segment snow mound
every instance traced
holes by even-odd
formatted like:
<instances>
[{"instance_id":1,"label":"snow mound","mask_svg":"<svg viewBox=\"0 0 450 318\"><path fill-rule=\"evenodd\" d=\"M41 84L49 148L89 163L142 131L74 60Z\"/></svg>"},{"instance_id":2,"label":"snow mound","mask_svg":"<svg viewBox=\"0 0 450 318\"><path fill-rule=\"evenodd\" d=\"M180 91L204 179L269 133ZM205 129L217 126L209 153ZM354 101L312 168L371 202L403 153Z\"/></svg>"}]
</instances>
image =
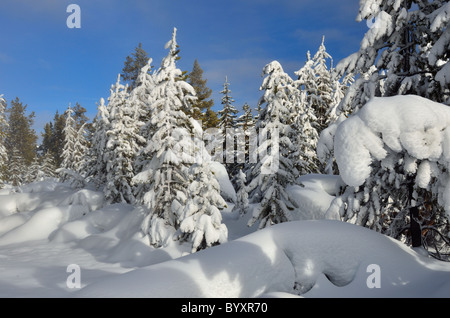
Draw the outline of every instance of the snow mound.
<instances>
[{"instance_id":1,"label":"snow mound","mask_svg":"<svg viewBox=\"0 0 450 318\"><path fill-rule=\"evenodd\" d=\"M211 161L210 164L211 169L218 181L220 186L220 193L224 200L225 200L229 202L236 202L236 192L229 178L228 174L224 165L220 163L215 161Z\"/></svg>"},{"instance_id":2,"label":"snow mound","mask_svg":"<svg viewBox=\"0 0 450 318\"><path fill-rule=\"evenodd\" d=\"M82 236L83 230L86 235L92 233L82 229L88 225L75 222L65 226L64 225L70 222L78 220L90 212L95 210L102 206L104 199L102 193L85 189L79 190L72 189L52 180L32 183L19 188L7 195L0 195L0 245L6 245L46 239L49 240L56 239L56 241L68 241L61 238L59 232L65 231L69 233L77 233L73 238Z\"/></svg>"},{"instance_id":3,"label":"snow mound","mask_svg":"<svg viewBox=\"0 0 450 318\"><path fill-rule=\"evenodd\" d=\"M314 220L312 221L297 221L279 224L256 232L230 242L182 257L131 271L87 286L73 295L78 297L259 297L266 295L286 294L307 296L350 297L415 297L419 288L426 297L448 296L450 292L450 265L427 258L396 241L369 229L343 222L330 220ZM381 270L380 283L383 288L370 288L367 283L369 274L367 270L371 264L376 264ZM435 287L438 281L439 288Z\"/></svg>"},{"instance_id":4,"label":"snow mound","mask_svg":"<svg viewBox=\"0 0 450 318\"><path fill-rule=\"evenodd\" d=\"M309 174L299 177L297 181L301 186L297 185L288 186L287 191L289 194L297 204L298 208L294 214L293 212L294 220L306 220L323 219L327 218L326 214L329 207L339 191L340 186L344 185L340 176L332 175Z\"/></svg>"}]
</instances>

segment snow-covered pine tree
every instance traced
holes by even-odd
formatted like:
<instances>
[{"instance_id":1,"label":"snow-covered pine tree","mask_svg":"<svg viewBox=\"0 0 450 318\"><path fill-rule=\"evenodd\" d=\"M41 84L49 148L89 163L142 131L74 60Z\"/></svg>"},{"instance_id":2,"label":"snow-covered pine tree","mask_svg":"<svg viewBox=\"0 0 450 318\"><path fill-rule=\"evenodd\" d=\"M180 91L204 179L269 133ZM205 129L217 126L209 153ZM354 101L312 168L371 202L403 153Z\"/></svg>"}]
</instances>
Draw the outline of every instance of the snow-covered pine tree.
<instances>
[{"instance_id":1,"label":"snow-covered pine tree","mask_svg":"<svg viewBox=\"0 0 450 318\"><path fill-rule=\"evenodd\" d=\"M413 235L409 236L407 232L418 234L418 244L435 244L432 248L436 248L434 255L448 259L450 244L448 237L450 230L450 197L447 192L449 188L447 146L449 138L447 134L449 121L447 116L450 112L446 106L418 96L408 95L372 99L359 111L338 125L334 140L334 149L342 180L348 185L341 188L341 194L331 204L327 214L344 221L367 227L402 241L410 242ZM445 247L447 256L435 253ZM413 231L413 223L417 226L417 230ZM426 237L421 241L421 232Z\"/></svg>"},{"instance_id":2,"label":"snow-covered pine tree","mask_svg":"<svg viewBox=\"0 0 450 318\"><path fill-rule=\"evenodd\" d=\"M293 131L290 124L292 112L292 100L291 96L294 90L293 81L283 70L279 62L273 61L264 67L263 72L266 76L260 89L265 91L258 104L264 104L258 124L259 136L268 136L265 141L260 140L259 146L257 150L259 161L252 169L248 188L252 195L252 199L261 202L253 211L253 215L248 225L250 226L259 221L259 229L275 224L292 220L291 212L295 209L296 204L286 191L287 185L295 183L297 172L288 154L293 150L292 135Z\"/></svg>"},{"instance_id":3,"label":"snow-covered pine tree","mask_svg":"<svg viewBox=\"0 0 450 318\"><path fill-rule=\"evenodd\" d=\"M40 170L38 174L37 178L40 182L46 178L51 178L56 177L55 169L56 171L56 169L53 157L53 155L49 151L42 156L42 161L40 166Z\"/></svg>"},{"instance_id":4,"label":"snow-covered pine tree","mask_svg":"<svg viewBox=\"0 0 450 318\"><path fill-rule=\"evenodd\" d=\"M24 159L19 151L16 147L13 147L12 154L12 156L9 156L8 165L8 182L14 186L18 186L22 185L25 181L25 172L27 169L27 167Z\"/></svg>"},{"instance_id":5,"label":"snow-covered pine tree","mask_svg":"<svg viewBox=\"0 0 450 318\"><path fill-rule=\"evenodd\" d=\"M59 173L61 181L66 181L72 178L75 174L75 162L73 156L75 152L75 148L76 138L77 133L75 129L75 122L73 118L73 110L70 105L65 112L65 125L63 130L64 134L64 144L62 154L62 162L60 167L57 172Z\"/></svg>"},{"instance_id":6,"label":"snow-covered pine tree","mask_svg":"<svg viewBox=\"0 0 450 318\"><path fill-rule=\"evenodd\" d=\"M5 110L7 105L5 100L1 94L0 97L0 187L3 187L4 183L7 179L5 173L5 166L8 161L8 157L7 152L5 145L5 141L7 129L6 129L8 124L6 118L5 114Z\"/></svg>"},{"instance_id":7,"label":"snow-covered pine tree","mask_svg":"<svg viewBox=\"0 0 450 318\"><path fill-rule=\"evenodd\" d=\"M87 174L87 181L94 183L97 189L98 189L106 183L106 169L107 161L105 157L106 150L107 136L106 132L109 130L109 111L105 104L105 100L101 97L100 102L97 106L97 114L93 121L93 135L91 139L91 146L88 153Z\"/></svg>"},{"instance_id":8,"label":"snow-covered pine tree","mask_svg":"<svg viewBox=\"0 0 450 318\"><path fill-rule=\"evenodd\" d=\"M248 213L249 208L249 204L247 188L246 183L246 175L242 172L241 168L238 173L236 179L237 190L236 197L237 197L236 202L233 208L233 212L237 212L241 217L247 213Z\"/></svg>"},{"instance_id":9,"label":"snow-covered pine tree","mask_svg":"<svg viewBox=\"0 0 450 318\"><path fill-rule=\"evenodd\" d=\"M309 96L310 102L310 106L314 109L317 120L317 130L319 134L324 129L328 126L330 119L328 118L329 110L333 105L333 81L331 73L332 65L332 59L330 54L326 50L324 43L324 36L318 50L312 59L313 63L313 72L315 76L315 84L309 93L312 94ZM328 60L330 60L330 67L328 67Z\"/></svg>"},{"instance_id":10,"label":"snow-covered pine tree","mask_svg":"<svg viewBox=\"0 0 450 318\"><path fill-rule=\"evenodd\" d=\"M88 164L88 148L86 136L86 132L85 128L88 123L83 123L79 128L76 133L74 146L73 161L74 162L73 167L76 177L72 181L71 185L76 188L81 188L85 186L86 174L86 168Z\"/></svg>"},{"instance_id":11,"label":"snow-covered pine tree","mask_svg":"<svg viewBox=\"0 0 450 318\"><path fill-rule=\"evenodd\" d=\"M292 137L292 141L294 145L293 149L288 155L299 175L303 175L313 173L317 173L321 172L322 168L318 159L316 151L319 135L316 128L317 118L314 110L308 102L307 93L305 90L291 92L291 97L293 100L293 109L291 117ZM293 85L298 88L298 83Z\"/></svg>"},{"instance_id":12,"label":"snow-covered pine tree","mask_svg":"<svg viewBox=\"0 0 450 318\"><path fill-rule=\"evenodd\" d=\"M207 163L194 163L189 170L190 182L188 196L186 203L182 211L181 220L177 233L177 238L181 241L188 241L192 242L192 252L194 252L215 245L227 242L228 232L226 225L222 223L222 219L221 210L226 207L226 203L220 194L220 186L211 169Z\"/></svg>"},{"instance_id":13,"label":"snow-covered pine tree","mask_svg":"<svg viewBox=\"0 0 450 318\"><path fill-rule=\"evenodd\" d=\"M26 183L27 184L35 181L38 180L39 175L41 166L39 160L38 156L36 156L29 166L27 168L24 175L23 179L24 183Z\"/></svg>"},{"instance_id":14,"label":"snow-covered pine tree","mask_svg":"<svg viewBox=\"0 0 450 318\"><path fill-rule=\"evenodd\" d=\"M141 127L139 133L144 141L137 154L134 164L135 174L140 173L151 160L151 155L147 147L145 147L145 141L150 140L155 131L151 121L152 111L151 107L154 102L154 93L155 81L152 73L150 72L153 67L151 66L152 60L151 57L145 66L141 70L138 76L135 88L131 92L129 99L129 101L137 112ZM134 192L137 202L141 202L144 194L149 191L148 183L139 183L134 188Z\"/></svg>"},{"instance_id":15,"label":"snow-covered pine tree","mask_svg":"<svg viewBox=\"0 0 450 318\"><path fill-rule=\"evenodd\" d=\"M346 114L353 113L359 109L374 96L386 96L414 94L422 96L438 102L450 103L450 90L448 86L450 76L448 76L449 64L449 30L446 28L450 9L447 1L439 0L423 1L419 0L389 1L365 0L360 2L360 6L357 21L366 20L369 28L361 43L360 50L339 62L336 68L336 73L338 77L351 73L358 77L348 92L349 97L344 98L339 107L339 111Z\"/></svg>"},{"instance_id":16,"label":"snow-covered pine tree","mask_svg":"<svg viewBox=\"0 0 450 318\"><path fill-rule=\"evenodd\" d=\"M247 102L243 106L243 114L237 118L237 125L238 131L244 134L244 141L245 145L244 152L244 163L249 163L249 154L250 144L253 140L251 139L256 139L255 133L256 133L255 125L255 121L253 116L252 111ZM240 167L243 168L243 166L241 163Z\"/></svg>"},{"instance_id":17,"label":"snow-covered pine tree","mask_svg":"<svg viewBox=\"0 0 450 318\"><path fill-rule=\"evenodd\" d=\"M143 221L141 228L144 234L149 236L150 245L159 246L165 245L166 241L180 226L183 209L189 196L189 169L194 162L195 146L192 136L194 128L190 119L183 110L188 110L191 106L192 101L195 97L195 91L188 83L180 79L182 71L176 67L178 49L176 39L176 28L174 28L172 38L165 46L169 51L168 55L162 60L160 67L154 75L155 85L154 90L154 101L151 105L151 132L143 153L147 156L148 160L142 171L134 177L133 181L135 185L148 184L148 190L140 199L146 210L146 216Z\"/></svg>"},{"instance_id":18,"label":"snow-covered pine tree","mask_svg":"<svg viewBox=\"0 0 450 318\"><path fill-rule=\"evenodd\" d=\"M219 118L219 127L223 140L223 161L231 180L235 174L235 170L237 165L235 155L236 154L235 147L235 142L234 138L236 135L237 119L237 115L238 111L233 104L234 100L231 95L231 91L229 88L230 84L227 77L225 77L225 81L223 85L223 90L219 93L223 95L221 103L223 108L218 112Z\"/></svg>"},{"instance_id":19,"label":"snow-covered pine tree","mask_svg":"<svg viewBox=\"0 0 450 318\"><path fill-rule=\"evenodd\" d=\"M136 104L131 103L128 98L129 94L126 87L120 83L120 73L116 83L113 87L108 106L109 110L109 128L106 133L107 137L105 158L107 163L106 166L106 183L104 189L105 198L108 203L126 203L135 204L135 199L131 183L135 173L133 165L140 147L145 143L145 139L138 133L143 123L138 120L138 114L135 108Z\"/></svg>"},{"instance_id":20,"label":"snow-covered pine tree","mask_svg":"<svg viewBox=\"0 0 450 318\"><path fill-rule=\"evenodd\" d=\"M316 114L319 107L325 108L322 104L320 97L318 83L314 68L316 60L311 58L311 54L307 50L305 65L294 73L297 77L293 85L297 88L297 92L291 95L294 100L293 116L292 119L293 126L297 132L294 142L296 146L294 151L290 155L300 175L311 173L316 173L320 171L320 164L316 158L315 154L317 146L319 131L322 127L319 123ZM317 58L324 56L317 52Z\"/></svg>"}]
</instances>

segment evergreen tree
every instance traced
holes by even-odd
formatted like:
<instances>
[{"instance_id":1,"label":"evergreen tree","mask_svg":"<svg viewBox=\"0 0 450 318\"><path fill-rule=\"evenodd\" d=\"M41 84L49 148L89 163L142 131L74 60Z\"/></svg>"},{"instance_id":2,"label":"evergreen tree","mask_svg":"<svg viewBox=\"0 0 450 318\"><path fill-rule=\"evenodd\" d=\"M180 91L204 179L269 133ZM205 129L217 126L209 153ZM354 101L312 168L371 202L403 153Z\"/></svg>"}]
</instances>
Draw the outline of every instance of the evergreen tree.
<instances>
[{"instance_id":1,"label":"evergreen tree","mask_svg":"<svg viewBox=\"0 0 450 318\"><path fill-rule=\"evenodd\" d=\"M250 107L246 102L243 106L243 113L237 120L237 128L238 134L237 138L239 143L238 144L238 150L243 152L241 155L240 152L237 156L237 161L239 169L244 169L246 164L248 165L250 162L250 153L253 145L249 144L256 141L256 136L255 121ZM233 184L236 185L236 188L239 188L238 181L233 179ZM234 177L239 179L239 173ZM243 142L243 147L241 147L240 142ZM238 135L242 134L243 136Z\"/></svg>"},{"instance_id":2,"label":"evergreen tree","mask_svg":"<svg viewBox=\"0 0 450 318\"><path fill-rule=\"evenodd\" d=\"M25 161L25 165L29 165L33 161L36 154L37 143L37 137L34 130L32 128L34 121L35 114L32 112L28 115L26 115L27 105L25 105L17 98L11 102L11 107L6 111L9 113L8 120L8 126L6 132L5 145L8 156L12 156L14 148L18 151Z\"/></svg>"},{"instance_id":3,"label":"evergreen tree","mask_svg":"<svg viewBox=\"0 0 450 318\"><path fill-rule=\"evenodd\" d=\"M140 71L147 63L149 59L146 51L142 49L142 45L143 44L139 43L138 47L135 48L135 52L132 53L131 56L127 56L122 71L121 77L125 84L128 84L128 90L132 91L131 90L135 88L137 79Z\"/></svg>"},{"instance_id":4,"label":"evergreen tree","mask_svg":"<svg viewBox=\"0 0 450 318\"><path fill-rule=\"evenodd\" d=\"M249 192L260 204L254 209L252 218L249 222L249 227L259 220L259 229L275 224L292 220L291 212L297 207L295 203L286 191L287 186L295 182L297 173L292 162L289 157L289 153L293 150L293 131L291 126L292 100L291 96L295 93L292 79L284 72L279 62L273 61L264 67L263 73L267 75L260 89L265 91L258 104L265 104L258 125L260 136L269 136L270 140L261 141L257 151L259 156L259 162L253 167L248 188Z\"/></svg>"},{"instance_id":5,"label":"evergreen tree","mask_svg":"<svg viewBox=\"0 0 450 318\"><path fill-rule=\"evenodd\" d=\"M18 148L13 147L10 156L9 154L8 167L8 181L14 186L18 186L22 185L25 181L25 174L27 167L25 160L22 155Z\"/></svg>"},{"instance_id":6,"label":"evergreen tree","mask_svg":"<svg viewBox=\"0 0 450 318\"><path fill-rule=\"evenodd\" d=\"M226 203L220 194L220 187L210 168L207 164L193 164L189 170L190 180L188 197L184 209L183 209L177 238L181 241L188 241L192 242L192 252L194 252L215 245L226 242L228 234L227 228L222 222L222 216L220 210L226 207Z\"/></svg>"},{"instance_id":7,"label":"evergreen tree","mask_svg":"<svg viewBox=\"0 0 450 318\"><path fill-rule=\"evenodd\" d=\"M224 86L223 84L224 89L219 93L223 94L222 101L223 108L218 112L219 116L219 127L223 140L223 161L227 169L230 179L234 179L233 178L236 172L237 163L235 156L235 142L234 138L236 135L237 119L236 121L238 110L233 106L234 100L231 95L231 91L229 88L229 84L226 76Z\"/></svg>"},{"instance_id":8,"label":"evergreen tree","mask_svg":"<svg viewBox=\"0 0 450 318\"><path fill-rule=\"evenodd\" d=\"M73 110L69 104L68 108L65 112L65 126L63 131L64 133L64 144L62 154L62 160L61 167L57 171L60 175L60 180L73 182L75 180L82 178L76 174L77 168L78 163L76 162L75 155L77 152L76 148L77 138L77 132L75 129L75 121L73 118Z\"/></svg>"},{"instance_id":9,"label":"evergreen tree","mask_svg":"<svg viewBox=\"0 0 450 318\"><path fill-rule=\"evenodd\" d=\"M248 194L246 184L246 176L242 171L241 169L240 169L236 179L237 189L238 189L236 194L237 198L236 203L233 208L233 212L237 212L241 217L247 213L249 209L249 205Z\"/></svg>"},{"instance_id":10,"label":"evergreen tree","mask_svg":"<svg viewBox=\"0 0 450 318\"><path fill-rule=\"evenodd\" d=\"M314 84L315 91L310 92L314 95L310 96L311 106L314 109L318 127L317 128L318 134L327 127L330 120L328 117L330 108L333 106L333 81L331 73L332 65L331 56L326 51L324 43L324 36L322 42L312 60L313 62L313 70L315 77L315 86ZM329 69L327 65L327 60L331 60Z\"/></svg>"},{"instance_id":11,"label":"evergreen tree","mask_svg":"<svg viewBox=\"0 0 450 318\"><path fill-rule=\"evenodd\" d=\"M76 173L77 177L72 180L72 186L79 188L83 187L85 184L85 180L87 176L86 173L86 168L88 165L88 143L86 137L86 133L85 128L87 124L85 123L77 130L75 138L74 151L73 156L74 164L73 168Z\"/></svg>"},{"instance_id":12,"label":"evergreen tree","mask_svg":"<svg viewBox=\"0 0 450 318\"><path fill-rule=\"evenodd\" d=\"M170 236L176 233L179 239L193 241L193 251L222 242L226 239L226 228L220 224L220 213L217 213L223 202L216 195L214 183L211 178L212 173L202 160L203 144L195 141L192 136L201 141L201 129L194 120L186 115L190 110L195 99L195 89L181 78L183 74L181 70L176 67L178 48L176 41L176 29L174 28L172 39L165 46L170 51L162 61L161 66L154 76L153 102L151 106L149 134L145 153L148 159L141 172L133 178L134 183L138 185L148 183L148 192L137 198L145 205L146 213L141 229L149 238L150 244L157 246L162 246ZM203 194L207 199L202 207L195 204L202 200L198 197ZM195 187L189 186L195 180L199 186ZM186 206L191 207L187 211Z\"/></svg>"},{"instance_id":13,"label":"evergreen tree","mask_svg":"<svg viewBox=\"0 0 450 318\"><path fill-rule=\"evenodd\" d=\"M203 78L203 71L200 66L196 58L194 63L192 71L188 75L188 83L195 89L196 93L197 99L193 106L192 113L192 117L197 120L202 120L202 127L205 129L218 127L212 125L216 125L217 121L217 114L211 109L214 104L213 99L209 99L212 93L212 90L206 87L207 80Z\"/></svg>"},{"instance_id":14,"label":"evergreen tree","mask_svg":"<svg viewBox=\"0 0 450 318\"><path fill-rule=\"evenodd\" d=\"M89 118L85 115L86 111L87 110L83 107L77 102L76 102L75 106L71 109L73 109L73 118L75 122L75 129L78 131L81 127L81 126L85 125L86 128L84 129L88 129L89 125L88 120L89 122Z\"/></svg>"},{"instance_id":15,"label":"evergreen tree","mask_svg":"<svg viewBox=\"0 0 450 318\"><path fill-rule=\"evenodd\" d=\"M137 114L140 127L139 135L143 138L144 144L140 148L135 159L134 167L136 174L142 171L151 159L147 150L144 146L146 141L150 139L153 134L151 120L151 106L154 101L154 94L155 82L153 75L150 71L152 68L151 64L153 60L150 58L146 66L143 67L138 77L137 85L131 92L129 98L129 102L136 113ZM135 196L142 198L143 194L148 191L147 184L143 184L141 183L135 187Z\"/></svg>"},{"instance_id":16,"label":"evergreen tree","mask_svg":"<svg viewBox=\"0 0 450 318\"><path fill-rule=\"evenodd\" d=\"M5 115L5 111L7 106L5 99L0 94L0 186L4 186L3 185L7 178L7 171L6 164L8 161L8 157L7 150L5 146L5 141L7 134L8 123Z\"/></svg>"},{"instance_id":17,"label":"evergreen tree","mask_svg":"<svg viewBox=\"0 0 450 318\"><path fill-rule=\"evenodd\" d=\"M294 150L288 155L299 175L302 175L321 172L320 162L317 157L317 146L319 135L316 128L317 118L313 108L307 101L306 91L297 91L290 96L293 98L294 102L293 112L291 127L293 131L292 134L292 141L294 145Z\"/></svg>"},{"instance_id":18,"label":"evergreen tree","mask_svg":"<svg viewBox=\"0 0 450 318\"><path fill-rule=\"evenodd\" d=\"M97 107L97 114L93 122L93 131L92 144L88 152L87 177L87 181L91 181L96 185L97 189L106 183L106 173L107 159L105 155L106 151L107 137L107 133L110 124L109 119L109 112L102 97Z\"/></svg>"},{"instance_id":19,"label":"evergreen tree","mask_svg":"<svg viewBox=\"0 0 450 318\"><path fill-rule=\"evenodd\" d=\"M63 157L62 153L63 151L65 138L64 129L66 125L66 119L64 114L60 115L58 111L57 111L54 117L53 131L52 142L52 146L50 150L54 157L55 166L58 168L62 165Z\"/></svg>"},{"instance_id":20,"label":"evergreen tree","mask_svg":"<svg viewBox=\"0 0 450 318\"><path fill-rule=\"evenodd\" d=\"M32 162L27 168L24 175L23 176L23 182L27 184L38 180L39 175L41 167L39 161L39 159L36 155L34 159Z\"/></svg>"},{"instance_id":21,"label":"evergreen tree","mask_svg":"<svg viewBox=\"0 0 450 318\"><path fill-rule=\"evenodd\" d=\"M361 1L357 21L367 20L370 27L364 36L359 51L342 60L336 67L336 76L340 77L350 73L358 77L349 90L339 107L339 112L347 115L356 111L374 96L387 96L413 94L422 96L437 102L450 103L450 95L448 70L450 70L448 45L449 41L447 26L449 10L446 1L438 0L425 1L417 0L395 1L384 1L367 0Z\"/></svg>"},{"instance_id":22,"label":"evergreen tree","mask_svg":"<svg viewBox=\"0 0 450 318\"><path fill-rule=\"evenodd\" d=\"M182 72L176 66L178 50L176 40L176 28L171 39L165 46L170 51L162 61L160 67L155 75L154 100L151 111L151 125L145 151L148 160L141 172L134 177L134 183L138 185L148 183L148 192L137 198L147 209L147 214L141 227L144 234L148 235L151 245L160 246L164 244L169 234L179 228L181 211L186 203L189 185L188 170L193 161L191 155L194 148L191 137L193 127L189 118L183 110L190 108L196 91L187 83L181 80ZM190 150L182 155L183 149Z\"/></svg>"},{"instance_id":23,"label":"evergreen tree","mask_svg":"<svg viewBox=\"0 0 450 318\"><path fill-rule=\"evenodd\" d=\"M226 130L227 128L232 129L236 128L236 119L238 111L233 105L234 101L231 95L231 91L229 88L229 83L226 76L223 86L225 88L219 93L223 94L222 101L223 108L219 113L219 126L222 130L225 138Z\"/></svg>"},{"instance_id":24,"label":"evergreen tree","mask_svg":"<svg viewBox=\"0 0 450 318\"><path fill-rule=\"evenodd\" d=\"M41 133L42 139L42 143L41 148L44 154L49 153L52 155L55 167L60 167L62 162L62 153L64 142L64 134L65 120L64 115L59 115L59 111L56 111L53 121L49 122L45 124L43 132Z\"/></svg>"},{"instance_id":25,"label":"evergreen tree","mask_svg":"<svg viewBox=\"0 0 450 318\"><path fill-rule=\"evenodd\" d=\"M55 172L56 168L54 162L53 156L50 152L46 152L42 158L42 161L40 166L40 170L37 176L38 181L39 180L43 180L46 178L51 178L56 177L56 173Z\"/></svg>"},{"instance_id":26,"label":"evergreen tree","mask_svg":"<svg viewBox=\"0 0 450 318\"><path fill-rule=\"evenodd\" d=\"M120 202L134 204L135 200L131 183L132 179L135 175L133 164L139 149L139 145L144 143L145 139L138 134L141 124L138 120L137 113L133 108L133 104L129 102L128 98L127 87L121 84L119 75L109 100L109 130L105 133L107 134L106 151L106 184L104 190L106 200L110 203Z\"/></svg>"}]
</instances>

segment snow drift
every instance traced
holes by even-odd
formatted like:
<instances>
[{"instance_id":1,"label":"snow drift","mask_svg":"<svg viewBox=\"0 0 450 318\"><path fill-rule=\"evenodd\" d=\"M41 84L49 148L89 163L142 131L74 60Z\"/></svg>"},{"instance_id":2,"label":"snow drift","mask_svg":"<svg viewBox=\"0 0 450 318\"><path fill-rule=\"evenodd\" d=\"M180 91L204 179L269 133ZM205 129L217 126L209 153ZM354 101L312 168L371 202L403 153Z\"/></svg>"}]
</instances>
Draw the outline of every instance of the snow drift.
<instances>
[{"instance_id":1,"label":"snow drift","mask_svg":"<svg viewBox=\"0 0 450 318\"><path fill-rule=\"evenodd\" d=\"M315 297L414 297L420 294L427 297L445 297L450 295L450 269L449 264L427 258L394 240L365 228L339 221L325 220L299 221L280 224L248 235L234 241L193 254L176 259L139 269L87 286L74 295L78 297L261 297L280 292ZM370 274L367 270L372 263L380 267L380 288L370 288L366 282Z\"/></svg>"},{"instance_id":2,"label":"snow drift","mask_svg":"<svg viewBox=\"0 0 450 318\"><path fill-rule=\"evenodd\" d=\"M326 208L342 181L337 176L310 175L299 178L303 186L289 188L301 204L296 214L296 221L276 225L263 230L247 227L250 212L241 217L232 213L232 204L222 212L224 222L229 229L229 242L192 254L190 244L173 241L163 248L153 248L139 231L144 215L140 208L125 204L104 205L102 193L85 189L77 190L53 181L35 183L23 188L2 192L0 209L0 297L7 297L215 297L448 297L450 293L450 264L424 256L399 242L366 228L334 220L322 220L326 215ZM72 264L78 265L81 272L81 289L70 289L66 282L70 273L65 269ZM372 273L367 270L378 265L380 288L370 288L367 283ZM312 216L318 220L306 220Z\"/></svg>"}]
</instances>

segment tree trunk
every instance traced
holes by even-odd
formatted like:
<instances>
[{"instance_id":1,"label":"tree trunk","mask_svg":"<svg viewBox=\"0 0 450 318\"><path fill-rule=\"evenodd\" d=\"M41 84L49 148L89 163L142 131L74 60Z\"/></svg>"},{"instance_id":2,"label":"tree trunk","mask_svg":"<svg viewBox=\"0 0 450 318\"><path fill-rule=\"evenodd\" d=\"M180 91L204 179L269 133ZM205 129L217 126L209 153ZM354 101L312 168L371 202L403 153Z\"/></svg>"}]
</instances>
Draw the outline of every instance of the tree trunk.
<instances>
[{"instance_id":1,"label":"tree trunk","mask_svg":"<svg viewBox=\"0 0 450 318\"><path fill-rule=\"evenodd\" d=\"M410 177L408 181L409 199L410 224L410 231L412 243L412 247L418 247L422 246L421 229L420 224L415 220L418 220L419 215L419 211L416 205L416 203L413 203L414 197L413 199L414 187L414 179Z\"/></svg>"}]
</instances>

